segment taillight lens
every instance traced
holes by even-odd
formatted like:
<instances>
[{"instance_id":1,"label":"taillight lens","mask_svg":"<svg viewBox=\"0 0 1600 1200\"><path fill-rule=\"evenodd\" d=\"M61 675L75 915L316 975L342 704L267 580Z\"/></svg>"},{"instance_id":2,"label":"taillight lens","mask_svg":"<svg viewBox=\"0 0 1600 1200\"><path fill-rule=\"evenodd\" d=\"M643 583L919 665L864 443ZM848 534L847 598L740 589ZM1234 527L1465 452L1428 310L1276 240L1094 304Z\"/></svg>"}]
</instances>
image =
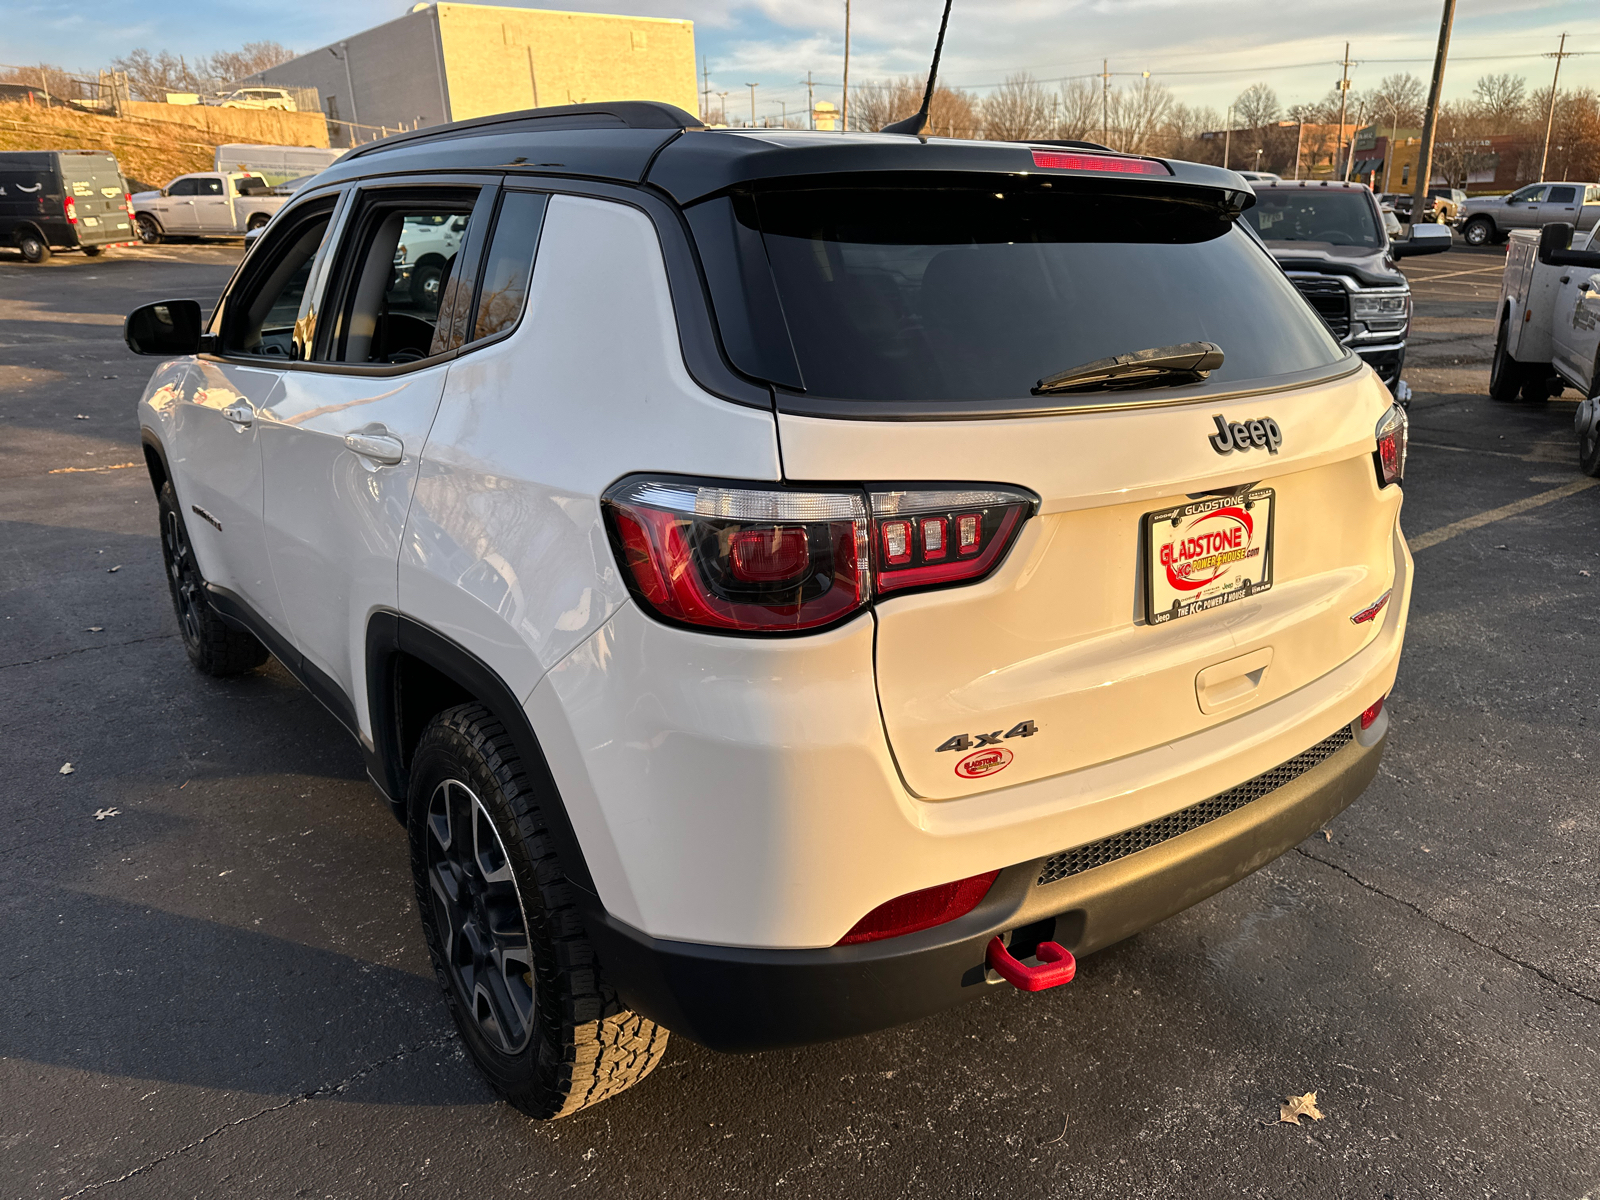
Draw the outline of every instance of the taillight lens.
<instances>
[{"instance_id":1,"label":"taillight lens","mask_svg":"<svg viewBox=\"0 0 1600 1200\"><path fill-rule=\"evenodd\" d=\"M916 589L977 581L996 568L1037 503L1032 495L1008 489L940 489L889 491L805 491L632 477L608 489L602 500L615 550L631 594L650 611L668 620L707 629L754 633L809 631L843 620L879 596Z\"/></svg>"},{"instance_id":2,"label":"taillight lens","mask_svg":"<svg viewBox=\"0 0 1600 1200\"><path fill-rule=\"evenodd\" d=\"M1400 483L1403 479L1407 450L1409 421L1404 409L1395 404L1385 414L1375 429L1376 442L1375 463L1380 486Z\"/></svg>"},{"instance_id":3,"label":"taillight lens","mask_svg":"<svg viewBox=\"0 0 1600 1200\"><path fill-rule=\"evenodd\" d=\"M1375 722L1381 713L1385 703L1386 697L1380 697L1376 702L1363 711L1359 718L1360 728L1367 731Z\"/></svg>"},{"instance_id":4,"label":"taillight lens","mask_svg":"<svg viewBox=\"0 0 1600 1200\"><path fill-rule=\"evenodd\" d=\"M969 913L985 898L999 874L997 870L962 880L912 892L888 901L869 912L838 941L837 945L848 945L874 941L915 932L949 922Z\"/></svg>"},{"instance_id":5,"label":"taillight lens","mask_svg":"<svg viewBox=\"0 0 1600 1200\"><path fill-rule=\"evenodd\" d=\"M870 597L867 509L860 492L811 492L707 486L684 482L634 479L621 482L605 494L604 505L619 559L633 596L663 618L705 628L747 632L779 632L811 629L838 621L866 604Z\"/></svg>"},{"instance_id":6,"label":"taillight lens","mask_svg":"<svg viewBox=\"0 0 1600 1200\"><path fill-rule=\"evenodd\" d=\"M1032 495L1007 489L873 491L871 511L879 535L875 543L875 590L880 596L913 589L977 580L994 569L1014 541L1021 524L1037 505Z\"/></svg>"},{"instance_id":7,"label":"taillight lens","mask_svg":"<svg viewBox=\"0 0 1600 1200\"><path fill-rule=\"evenodd\" d=\"M67 196L64 201L64 210L65 218L69 224L74 225L78 224L78 218L76 212L74 197Z\"/></svg>"}]
</instances>

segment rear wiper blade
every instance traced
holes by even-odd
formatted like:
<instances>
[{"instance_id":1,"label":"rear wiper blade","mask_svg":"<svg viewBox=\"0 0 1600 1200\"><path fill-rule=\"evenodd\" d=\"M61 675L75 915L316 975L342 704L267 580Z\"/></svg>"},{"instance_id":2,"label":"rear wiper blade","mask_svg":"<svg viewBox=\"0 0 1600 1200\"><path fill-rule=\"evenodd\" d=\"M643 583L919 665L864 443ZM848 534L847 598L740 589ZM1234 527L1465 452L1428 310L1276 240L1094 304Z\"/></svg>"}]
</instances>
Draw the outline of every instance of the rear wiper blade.
<instances>
[{"instance_id":1,"label":"rear wiper blade","mask_svg":"<svg viewBox=\"0 0 1600 1200\"><path fill-rule=\"evenodd\" d=\"M1224 353L1221 347L1212 342L1194 342L1174 346L1155 348L1093 361L1038 381L1031 392L1036 395L1084 391L1133 389L1176 385L1202 381L1223 363Z\"/></svg>"}]
</instances>

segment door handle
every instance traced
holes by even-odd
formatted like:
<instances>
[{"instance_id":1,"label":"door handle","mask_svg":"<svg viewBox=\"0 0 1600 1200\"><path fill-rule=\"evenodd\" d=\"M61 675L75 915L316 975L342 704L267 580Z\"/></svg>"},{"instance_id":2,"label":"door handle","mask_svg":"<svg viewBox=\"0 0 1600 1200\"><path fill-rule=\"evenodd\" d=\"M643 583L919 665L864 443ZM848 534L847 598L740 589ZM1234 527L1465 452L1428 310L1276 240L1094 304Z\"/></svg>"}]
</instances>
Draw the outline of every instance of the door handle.
<instances>
[{"instance_id":1,"label":"door handle","mask_svg":"<svg viewBox=\"0 0 1600 1200\"><path fill-rule=\"evenodd\" d=\"M255 414L252 408L246 403L236 403L221 410L224 417L231 422L239 426L247 428L252 425Z\"/></svg>"},{"instance_id":2,"label":"door handle","mask_svg":"<svg viewBox=\"0 0 1600 1200\"><path fill-rule=\"evenodd\" d=\"M402 462L404 451L403 444L398 438L381 434L370 434L353 433L344 435L345 446L354 453L382 464L393 465Z\"/></svg>"}]
</instances>

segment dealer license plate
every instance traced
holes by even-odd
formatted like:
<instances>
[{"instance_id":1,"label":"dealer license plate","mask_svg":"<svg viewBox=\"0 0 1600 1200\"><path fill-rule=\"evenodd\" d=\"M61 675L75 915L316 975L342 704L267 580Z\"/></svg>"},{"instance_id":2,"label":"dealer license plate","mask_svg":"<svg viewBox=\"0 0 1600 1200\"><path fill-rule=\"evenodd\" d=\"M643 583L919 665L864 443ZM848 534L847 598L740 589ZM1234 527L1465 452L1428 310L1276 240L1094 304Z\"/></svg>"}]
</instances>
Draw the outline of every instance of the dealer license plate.
<instances>
[{"instance_id":1,"label":"dealer license plate","mask_svg":"<svg viewBox=\"0 0 1600 1200\"><path fill-rule=\"evenodd\" d=\"M1204 498L1171 509L1145 514L1143 521L1146 620L1157 625L1267 591L1272 587L1272 545L1275 496L1273 489L1259 489L1242 495Z\"/></svg>"}]
</instances>

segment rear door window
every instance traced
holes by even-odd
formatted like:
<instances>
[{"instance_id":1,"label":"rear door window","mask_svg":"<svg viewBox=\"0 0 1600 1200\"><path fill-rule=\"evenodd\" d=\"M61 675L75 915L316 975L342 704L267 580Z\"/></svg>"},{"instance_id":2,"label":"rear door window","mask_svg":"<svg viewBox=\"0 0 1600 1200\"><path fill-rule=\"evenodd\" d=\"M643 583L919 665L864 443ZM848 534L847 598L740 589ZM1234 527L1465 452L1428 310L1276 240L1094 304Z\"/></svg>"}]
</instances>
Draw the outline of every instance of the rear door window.
<instances>
[{"instance_id":1,"label":"rear door window","mask_svg":"<svg viewBox=\"0 0 1600 1200\"><path fill-rule=\"evenodd\" d=\"M964 181L954 186L859 186L771 190L715 200L689 210L691 223L701 248L725 345L736 366L779 383L789 346L806 395L867 402L1014 399L1030 397L1039 380L1095 360L1200 340L1222 345L1225 358L1213 381L1257 380L1329 366L1347 356L1259 244L1213 201L1074 189L1069 186ZM730 247L729 228L759 233L758 249ZM771 274L757 261L763 245Z\"/></svg>"}]
</instances>

